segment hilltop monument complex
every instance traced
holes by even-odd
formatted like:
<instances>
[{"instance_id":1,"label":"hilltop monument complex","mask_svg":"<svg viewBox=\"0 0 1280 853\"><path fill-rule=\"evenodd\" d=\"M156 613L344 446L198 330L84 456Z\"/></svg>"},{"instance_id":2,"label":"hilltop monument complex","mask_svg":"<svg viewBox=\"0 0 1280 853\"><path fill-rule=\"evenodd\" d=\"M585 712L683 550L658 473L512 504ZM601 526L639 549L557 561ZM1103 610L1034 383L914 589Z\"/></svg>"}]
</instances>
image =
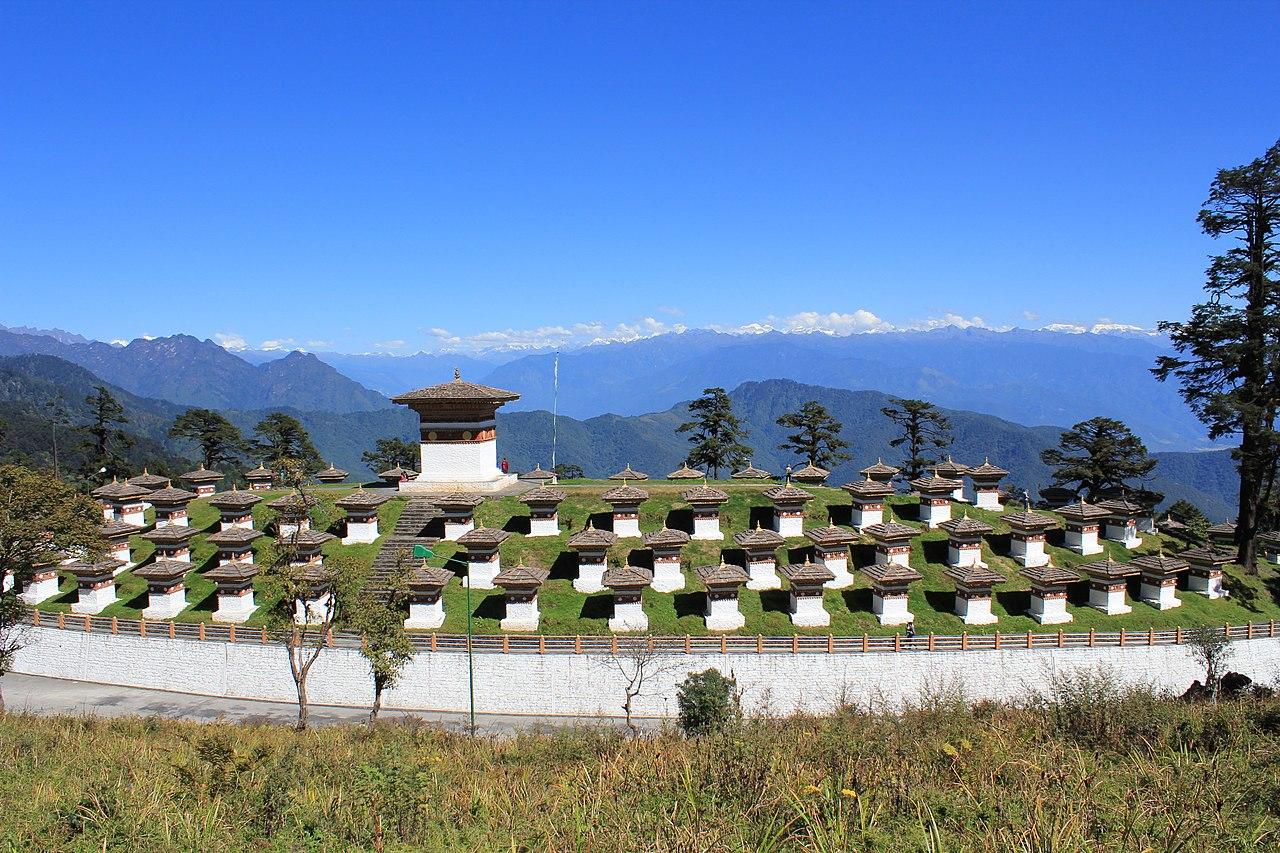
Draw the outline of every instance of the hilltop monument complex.
<instances>
[{"instance_id":1,"label":"hilltop monument complex","mask_svg":"<svg viewBox=\"0 0 1280 853\"><path fill-rule=\"evenodd\" d=\"M392 398L393 402L408 406L420 417L420 473L415 477L399 481L399 490L406 492L498 492L516 483L516 474L504 474L499 467L496 446L496 411L502 404L519 399L518 393L464 381L456 369L453 381L410 391Z\"/></svg>"}]
</instances>

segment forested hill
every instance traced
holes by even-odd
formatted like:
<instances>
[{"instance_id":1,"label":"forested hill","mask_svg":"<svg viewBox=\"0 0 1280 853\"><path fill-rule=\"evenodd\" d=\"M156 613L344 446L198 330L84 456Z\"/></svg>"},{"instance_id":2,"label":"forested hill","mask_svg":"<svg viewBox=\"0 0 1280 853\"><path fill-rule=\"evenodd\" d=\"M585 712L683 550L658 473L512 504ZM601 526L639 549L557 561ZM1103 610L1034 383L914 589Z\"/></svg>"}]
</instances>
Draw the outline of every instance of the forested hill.
<instances>
[{"instance_id":1,"label":"forested hill","mask_svg":"<svg viewBox=\"0 0 1280 853\"><path fill-rule=\"evenodd\" d=\"M390 408L392 404L380 394L360 385L310 354L296 352L261 365L252 365L211 341L202 341L187 335L135 340L123 347L99 342L70 342L43 334L23 334L0 330L0 356L31 354L52 355L85 368L105 381L140 396L184 405L221 409L287 408L345 413Z\"/></svg>"}]
</instances>

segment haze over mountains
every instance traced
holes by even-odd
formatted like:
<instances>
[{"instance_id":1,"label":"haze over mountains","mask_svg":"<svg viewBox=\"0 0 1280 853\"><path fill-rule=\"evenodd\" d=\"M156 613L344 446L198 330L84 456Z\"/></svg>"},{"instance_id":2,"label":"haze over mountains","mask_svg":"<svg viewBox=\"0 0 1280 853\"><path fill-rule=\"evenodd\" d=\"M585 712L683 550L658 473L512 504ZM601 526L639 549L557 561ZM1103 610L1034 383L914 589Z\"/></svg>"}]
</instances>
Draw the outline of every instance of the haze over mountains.
<instances>
[{"instance_id":1,"label":"haze over mountains","mask_svg":"<svg viewBox=\"0 0 1280 853\"><path fill-rule=\"evenodd\" d=\"M1115 415L1135 426L1154 450L1162 445L1202 447L1200 426L1186 414L1173 388L1157 384L1146 371L1161 343L1149 337L946 330L837 338L821 335L687 333L587 348L562 355L558 461L578 463L592 476L607 475L629 463L656 476L678 467L689 445L674 429L686 416L685 403L709 384L726 386L750 431L757 464L778 472L794 461L775 449L783 437L775 418L810 398L822 401L843 423L854 457L833 472L833 482L844 482L878 456L896 460L890 424L879 412L891 393L923 396L951 410L957 460L976 464L986 455L1011 471L1010 482L1033 488L1051 479L1037 454L1055 442L1062 427L1096 414ZM173 453L192 453L163 434L175 415L191 404L219 409L247 435L267 411L281 408L301 418L327 460L352 471L364 471L359 456L382 436L414 437L416 417L334 368L338 365L393 393L447 379L458 364L467 378L518 390L525 398L500 412L500 450L518 470L550 462L551 415L537 404L550 403L551 356L543 353L513 357L500 364L448 355L386 356L316 356L297 352L254 364L212 343L183 335L116 346L0 330L0 354L44 352L55 357L0 358L0 400L12 409L26 400L37 402L60 396L73 410L98 381L109 384L130 413L129 429ZM1152 488L1192 500L1214 517L1227 518L1234 485L1228 453L1164 452ZM881 388L823 385L862 375ZM797 382L791 375L826 377L821 381ZM997 416L1000 411L1021 411L1025 417Z\"/></svg>"}]
</instances>

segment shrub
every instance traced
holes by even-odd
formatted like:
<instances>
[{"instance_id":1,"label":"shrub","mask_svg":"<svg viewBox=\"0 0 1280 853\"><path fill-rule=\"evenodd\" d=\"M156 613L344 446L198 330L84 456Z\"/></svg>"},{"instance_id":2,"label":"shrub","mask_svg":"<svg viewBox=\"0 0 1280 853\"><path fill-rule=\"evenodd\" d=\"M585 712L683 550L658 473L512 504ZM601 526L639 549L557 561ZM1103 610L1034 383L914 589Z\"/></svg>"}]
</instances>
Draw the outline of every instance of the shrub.
<instances>
[{"instance_id":1,"label":"shrub","mask_svg":"<svg viewBox=\"0 0 1280 853\"><path fill-rule=\"evenodd\" d=\"M736 681L723 675L713 667L699 673L692 673L678 686L678 726L687 735L706 735L720 730L736 715L737 707L735 693Z\"/></svg>"}]
</instances>

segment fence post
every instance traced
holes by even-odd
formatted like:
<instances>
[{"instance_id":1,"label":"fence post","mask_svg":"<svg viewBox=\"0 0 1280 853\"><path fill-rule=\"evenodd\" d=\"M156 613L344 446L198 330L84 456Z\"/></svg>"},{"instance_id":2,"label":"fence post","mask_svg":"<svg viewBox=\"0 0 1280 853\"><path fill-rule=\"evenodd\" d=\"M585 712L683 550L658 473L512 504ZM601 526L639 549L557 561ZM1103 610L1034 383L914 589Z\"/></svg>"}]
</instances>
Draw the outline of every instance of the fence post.
<instances>
[{"instance_id":1,"label":"fence post","mask_svg":"<svg viewBox=\"0 0 1280 853\"><path fill-rule=\"evenodd\" d=\"M34 626L39 627L41 623L40 620L40 610L33 608L32 613L32 621Z\"/></svg>"},{"instance_id":2,"label":"fence post","mask_svg":"<svg viewBox=\"0 0 1280 853\"><path fill-rule=\"evenodd\" d=\"M968 651L968 631L963 631L961 637L961 651Z\"/></svg>"},{"instance_id":3,"label":"fence post","mask_svg":"<svg viewBox=\"0 0 1280 853\"><path fill-rule=\"evenodd\" d=\"M827 650L829 654L834 653L835 649L834 637L832 634L828 634Z\"/></svg>"},{"instance_id":4,"label":"fence post","mask_svg":"<svg viewBox=\"0 0 1280 853\"><path fill-rule=\"evenodd\" d=\"M894 652L901 652L901 633L895 633L894 638Z\"/></svg>"},{"instance_id":5,"label":"fence post","mask_svg":"<svg viewBox=\"0 0 1280 853\"><path fill-rule=\"evenodd\" d=\"M1254 624L1250 621L1247 626L1247 630L1246 639L1254 639Z\"/></svg>"},{"instance_id":6,"label":"fence post","mask_svg":"<svg viewBox=\"0 0 1280 853\"><path fill-rule=\"evenodd\" d=\"M1180 645L1183 643L1183 635L1181 626L1177 626L1175 630L1175 644Z\"/></svg>"},{"instance_id":7,"label":"fence post","mask_svg":"<svg viewBox=\"0 0 1280 853\"><path fill-rule=\"evenodd\" d=\"M1119 633L1119 643L1120 647L1124 647L1126 638L1126 630L1122 627Z\"/></svg>"},{"instance_id":8,"label":"fence post","mask_svg":"<svg viewBox=\"0 0 1280 853\"><path fill-rule=\"evenodd\" d=\"M84 619L84 630L86 633L90 633L92 629L91 616L85 614Z\"/></svg>"},{"instance_id":9,"label":"fence post","mask_svg":"<svg viewBox=\"0 0 1280 853\"><path fill-rule=\"evenodd\" d=\"M864 632L862 639L862 652L867 653L869 650L869 638L868 634Z\"/></svg>"},{"instance_id":10,"label":"fence post","mask_svg":"<svg viewBox=\"0 0 1280 853\"><path fill-rule=\"evenodd\" d=\"M762 634L758 634L756 640L756 650L758 654L762 654L764 650L764 642Z\"/></svg>"},{"instance_id":11,"label":"fence post","mask_svg":"<svg viewBox=\"0 0 1280 853\"><path fill-rule=\"evenodd\" d=\"M1269 637L1274 638L1276 635L1276 623L1274 619L1269 621Z\"/></svg>"},{"instance_id":12,"label":"fence post","mask_svg":"<svg viewBox=\"0 0 1280 853\"><path fill-rule=\"evenodd\" d=\"M332 628L327 628L325 635L325 641L326 647L331 649L334 647L334 643L333 632Z\"/></svg>"},{"instance_id":13,"label":"fence post","mask_svg":"<svg viewBox=\"0 0 1280 853\"><path fill-rule=\"evenodd\" d=\"M174 639L176 635L175 624L171 619L169 622L169 638Z\"/></svg>"},{"instance_id":14,"label":"fence post","mask_svg":"<svg viewBox=\"0 0 1280 853\"><path fill-rule=\"evenodd\" d=\"M1088 639L1088 646L1092 649L1095 645L1095 629L1091 627L1089 630Z\"/></svg>"},{"instance_id":15,"label":"fence post","mask_svg":"<svg viewBox=\"0 0 1280 853\"><path fill-rule=\"evenodd\" d=\"M58 614L57 623L57 628L61 629L65 628L65 615L61 610Z\"/></svg>"},{"instance_id":16,"label":"fence post","mask_svg":"<svg viewBox=\"0 0 1280 853\"><path fill-rule=\"evenodd\" d=\"M203 621L198 624L198 639L203 642L206 638L205 623Z\"/></svg>"},{"instance_id":17,"label":"fence post","mask_svg":"<svg viewBox=\"0 0 1280 853\"><path fill-rule=\"evenodd\" d=\"M433 631L430 636L430 651L435 652L437 651L437 634Z\"/></svg>"},{"instance_id":18,"label":"fence post","mask_svg":"<svg viewBox=\"0 0 1280 853\"><path fill-rule=\"evenodd\" d=\"M510 636L505 633L502 637L502 654L509 654L510 646ZM433 632L432 637L434 641L435 636Z\"/></svg>"},{"instance_id":19,"label":"fence post","mask_svg":"<svg viewBox=\"0 0 1280 853\"><path fill-rule=\"evenodd\" d=\"M1229 622L1224 625L1224 635L1227 639L1231 639L1231 635L1232 627Z\"/></svg>"},{"instance_id":20,"label":"fence post","mask_svg":"<svg viewBox=\"0 0 1280 853\"><path fill-rule=\"evenodd\" d=\"M236 643L236 625L233 621L232 623L228 623L228 642L232 644Z\"/></svg>"},{"instance_id":21,"label":"fence post","mask_svg":"<svg viewBox=\"0 0 1280 853\"><path fill-rule=\"evenodd\" d=\"M146 624L145 620L139 620L139 637L146 637Z\"/></svg>"},{"instance_id":22,"label":"fence post","mask_svg":"<svg viewBox=\"0 0 1280 853\"><path fill-rule=\"evenodd\" d=\"M931 631L928 637L928 650L931 652L935 651L935 634Z\"/></svg>"},{"instance_id":23,"label":"fence post","mask_svg":"<svg viewBox=\"0 0 1280 853\"><path fill-rule=\"evenodd\" d=\"M545 635L539 635L539 654L544 654L545 656L546 650L545 639Z\"/></svg>"},{"instance_id":24,"label":"fence post","mask_svg":"<svg viewBox=\"0 0 1280 853\"><path fill-rule=\"evenodd\" d=\"M113 635L118 634L118 619L114 615L111 619L111 632Z\"/></svg>"},{"instance_id":25,"label":"fence post","mask_svg":"<svg viewBox=\"0 0 1280 853\"><path fill-rule=\"evenodd\" d=\"M1026 634L1026 648L1030 649L1033 645L1033 640L1032 631L1028 630Z\"/></svg>"},{"instance_id":26,"label":"fence post","mask_svg":"<svg viewBox=\"0 0 1280 853\"><path fill-rule=\"evenodd\" d=\"M1064 631L1060 628L1057 633L1057 642L1058 648L1063 648L1065 644L1064 641Z\"/></svg>"},{"instance_id":27,"label":"fence post","mask_svg":"<svg viewBox=\"0 0 1280 853\"><path fill-rule=\"evenodd\" d=\"M1155 643L1154 631L1154 627L1150 625L1148 633L1148 645L1152 647Z\"/></svg>"},{"instance_id":28,"label":"fence post","mask_svg":"<svg viewBox=\"0 0 1280 853\"><path fill-rule=\"evenodd\" d=\"M722 634L720 638L720 650L722 654L727 653L727 635Z\"/></svg>"},{"instance_id":29,"label":"fence post","mask_svg":"<svg viewBox=\"0 0 1280 853\"><path fill-rule=\"evenodd\" d=\"M792 636L791 649L792 653L794 654L798 653L799 649L799 635L797 634Z\"/></svg>"},{"instance_id":30,"label":"fence post","mask_svg":"<svg viewBox=\"0 0 1280 853\"><path fill-rule=\"evenodd\" d=\"M581 654L582 649L581 646L581 635L575 635L574 644L574 654Z\"/></svg>"},{"instance_id":31,"label":"fence post","mask_svg":"<svg viewBox=\"0 0 1280 853\"><path fill-rule=\"evenodd\" d=\"M267 630L264 625L261 631L261 644L265 646L268 642L268 635Z\"/></svg>"},{"instance_id":32,"label":"fence post","mask_svg":"<svg viewBox=\"0 0 1280 853\"><path fill-rule=\"evenodd\" d=\"M691 654L691 639L690 635L686 634L684 638L684 654Z\"/></svg>"},{"instance_id":33,"label":"fence post","mask_svg":"<svg viewBox=\"0 0 1280 853\"><path fill-rule=\"evenodd\" d=\"M993 639L993 646L994 650L999 650L1001 647L1001 637L1000 633L998 629L994 632Z\"/></svg>"},{"instance_id":34,"label":"fence post","mask_svg":"<svg viewBox=\"0 0 1280 853\"><path fill-rule=\"evenodd\" d=\"M616 634L611 637L611 654L616 655L618 652L618 643Z\"/></svg>"}]
</instances>

